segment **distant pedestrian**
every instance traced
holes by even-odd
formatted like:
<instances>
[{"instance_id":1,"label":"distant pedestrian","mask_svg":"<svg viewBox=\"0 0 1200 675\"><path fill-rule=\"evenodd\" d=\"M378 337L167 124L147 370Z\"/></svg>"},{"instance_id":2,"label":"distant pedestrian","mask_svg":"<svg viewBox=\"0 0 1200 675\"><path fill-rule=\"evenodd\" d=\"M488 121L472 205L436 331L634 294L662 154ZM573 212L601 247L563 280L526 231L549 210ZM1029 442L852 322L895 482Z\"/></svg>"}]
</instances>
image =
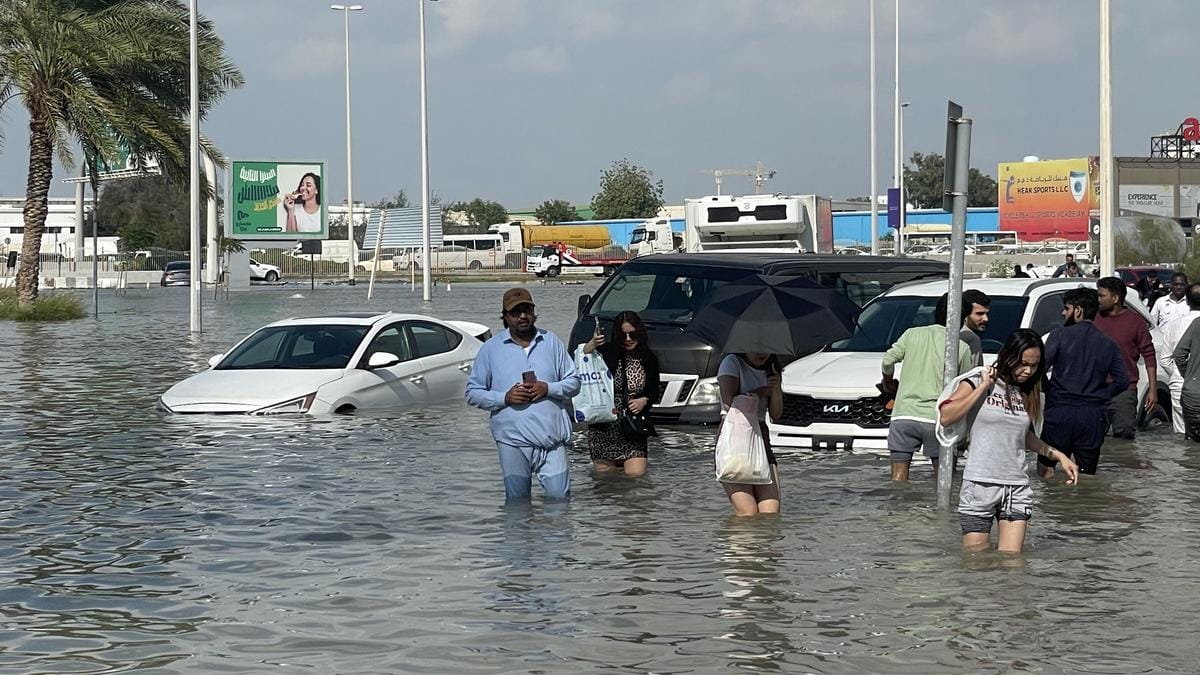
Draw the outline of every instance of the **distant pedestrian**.
<instances>
[{"instance_id":1,"label":"distant pedestrian","mask_svg":"<svg viewBox=\"0 0 1200 675\"><path fill-rule=\"evenodd\" d=\"M1161 327L1173 318L1186 315L1190 312L1186 294L1188 283L1187 274L1176 272L1172 276L1168 295L1161 298L1154 304L1150 312L1151 321L1156 326Z\"/></svg>"},{"instance_id":2,"label":"distant pedestrian","mask_svg":"<svg viewBox=\"0 0 1200 675\"><path fill-rule=\"evenodd\" d=\"M887 440L891 463L891 480L907 482L913 454L921 450L930 459L936 472L940 446L935 434L936 402L943 388L943 377L945 365L946 317L947 295L942 295L935 308L934 324L908 328L885 353L882 362L882 378L879 389L886 394L895 396ZM971 370L973 359L969 345L960 339L959 354L956 375ZM898 384L894 377L895 366L900 363L904 364Z\"/></svg>"},{"instance_id":3,"label":"distant pedestrian","mask_svg":"<svg viewBox=\"0 0 1200 675\"><path fill-rule=\"evenodd\" d=\"M983 366L983 356L981 334L987 329L991 301L989 296L977 289L968 289L963 292L961 306L962 328L960 332L960 338L970 346L973 367Z\"/></svg>"},{"instance_id":4,"label":"distant pedestrian","mask_svg":"<svg viewBox=\"0 0 1200 675\"><path fill-rule=\"evenodd\" d=\"M1028 276L1031 278L1040 278L1041 274L1037 271L1033 263L1028 263L1025 268Z\"/></svg>"},{"instance_id":5,"label":"distant pedestrian","mask_svg":"<svg viewBox=\"0 0 1200 675\"><path fill-rule=\"evenodd\" d=\"M1081 472L1095 475L1107 425L1104 409L1113 398L1127 390L1128 378L1121 353L1117 345L1093 324L1099 309L1097 292L1090 288L1074 288L1063 295L1063 326L1052 331L1046 340L1045 369L1050 375L1047 390L1045 420L1041 439L1072 457ZM1055 459L1038 456L1039 473L1046 478L1054 475Z\"/></svg>"},{"instance_id":6,"label":"distant pedestrian","mask_svg":"<svg viewBox=\"0 0 1200 675\"><path fill-rule=\"evenodd\" d=\"M1029 274L1018 264L1014 265L1014 269L1013 278L1030 278L1030 274Z\"/></svg>"},{"instance_id":7,"label":"distant pedestrian","mask_svg":"<svg viewBox=\"0 0 1200 675\"><path fill-rule=\"evenodd\" d=\"M1200 318L1200 284L1193 284L1186 289L1185 299L1189 307L1189 312L1170 319L1159 327L1160 337L1158 360L1163 379L1167 380L1171 402L1173 428L1176 433L1187 434L1181 404L1182 389L1185 381L1184 368L1174 360L1174 353L1182 342L1182 338L1196 318ZM1164 298L1160 306L1168 299Z\"/></svg>"},{"instance_id":8,"label":"distant pedestrian","mask_svg":"<svg viewBox=\"0 0 1200 675\"><path fill-rule=\"evenodd\" d=\"M1067 253L1063 264L1058 267L1053 274L1053 278L1057 278L1066 275L1069 267L1075 263L1075 258L1073 254Z\"/></svg>"},{"instance_id":9,"label":"distant pedestrian","mask_svg":"<svg viewBox=\"0 0 1200 675\"><path fill-rule=\"evenodd\" d=\"M660 377L658 361L648 344L648 333L638 314L631 311L622 311L614 318L611 338L607 339L598 331L583 347L584 353L599 352L613 375L614 403L619 406L624 405L635 415L643 414L651 407L659 391ZM613 474L620 468L628 478L642 477L647 470L648 438L631 439L622 434L620 421L589 424L587 433L589 452L597 475Z\"/></svg>"},{"instance_id":10,"label":"distant pedestrian","mask_svg":"<svg viewBox=\"0 0 1200 675\"><path fill-rule=\"evenodd\" d=\"M1083 272L1076 263L1073 261L1066 264L1064 273L1062 276L1066 278L1079 278L1083 277Z\"/></svg>"},{"instance_id":11,"label":"distant pedestrian","mask_svg":"<svg viewBox=\"0 0 1200 675\"><path fill-rule=\"evenodd\" d=\"M1152 309L1157 299L1167 293L1162 281L1158 276L1157 270L1151 268L1138 280L1135 286L1141 300L1147 307Z\"/></svg>"},{"instance_id":12,"label":"distant pedestrian","mask_svg":"<svg viewBox=\"0 0 1200 675\"><path fill-rule=\"evenodd\" d=\"M720 363L717 378L719 387L723 414L731 407L736 396L745 394L758 397L759 424L772 477L772 483L760 485L732 483L722 483L736 515L743 516L779 512L781 508L781 493L778 466L770 444L770 436L766 421L769 414L771 420L776 422L782 417L783 409L781 382L781 370L776 357L770 354L752 352L743 354L726 354Z\"/></svg>"},{"instance_id":13,"label":"distant pedestrian","mask_svg":"<svg viewBox=\"0 0 1200 675\"><path fill-rule=\"evenodd\" d=\"M1126 372L1130 383L1127 389L1116 396L1107 406L1112 435L1117 438L1130 439L1135 438L1138 415L1138 400L1137 385L1139 378L1137 363L1139 357L1143 359L1147 377L1147 388L1144 408L1147 412L1152 411L1157 403L1157 370L1155 348L1149 332L1149 323L1134 311L1128 309L1124 303L1128 287L1119 279L1112 276L1097 280L1099 314L1095 320L1096 327L1114 340L1122 354Z\"/></svg>"},{"instance_id":14,"label":"distant pedestrian","mask_svg":"<svg viewBox=\"0 0 1200 675\"><path fill-rule=\"evenodd\" d=\"M530 498L532 473L536 472L546 497L552 499L565 499L570 497L570 480L566 450L572 434L572 424L567 411L570 399L580 391L580 382L567 349L554 334L534 326L537 318L531 294L524 288L512 288L505 292L502 301L502 320L505 330L490 338L480 349L472 366L466 386L466 399L469 404L490 412L490 428L498 447L507 501Z\"/></svg>"},{"instance_id":15,"label":"distant pedestrian","mask_svg":"<svg viewBox=\"0 0 1200 675\"><path fill-rule=\"evenodd\" d=\"M1200 322L1193 321L1183 335L1173 354L1175 364L1183 374L1184 381L1180 398L1180 412L1184 422L1186 439L1200 442Z\"/></svg>"},{"instance_id":16,"label":"distant pedestrian","mask_svg":"<svg viewBox=\"0 0 1200 675\"><path fill-rule=\"evenodd\" d=\"M1026 449L1063 464L1071 485L1077 480L1076 464L1062 452L1039 439L1035 431L1042 418L1041 385L1045 372L1042 341L1035 331L1021 328L1010 335L1001 349L995 365L972 370L939 408L939 422L945 427L967 418L970 434L970 448L964 470L958 509L964 550L988 549L993 520L998 522L998 551L1020 552L1023 548L1027 525L1032 513L1033 496L1025 466Z\"/></svg>"}]
</instances>

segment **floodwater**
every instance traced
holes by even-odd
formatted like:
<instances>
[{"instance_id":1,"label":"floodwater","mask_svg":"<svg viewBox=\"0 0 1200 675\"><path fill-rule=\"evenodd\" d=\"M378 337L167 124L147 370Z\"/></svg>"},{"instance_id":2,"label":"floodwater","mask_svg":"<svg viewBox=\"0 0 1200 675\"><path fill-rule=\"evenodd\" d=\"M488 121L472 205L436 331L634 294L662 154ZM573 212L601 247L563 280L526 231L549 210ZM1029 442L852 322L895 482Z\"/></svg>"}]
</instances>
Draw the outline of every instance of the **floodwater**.
<instances>
[{"instance_id":1,"label":"floodwater","mask_svg":"<svg viewBox=\"0 0 1200 675\"><path fill-rule=\"evenodd\" d=\"M713 673L725 671L855 673L1011 672L1074 673L1194 672L1200 591L1195 523L1200 521L1200 450L1159 429L1105 449L1100 474L1075 487L1035 482L1036 504L1024 555L962 554L956 516L933 508L934 483L926 466L906 485L889 485L885 460L871 456L781 457L785 513L777 518L734 520L711 470L712 431L696 428L665 429L651 451L651 473L644 481L593 480L583 444L573 454L574 497L568 505L541 502L507 508L485 415L456 402L386 415L316 418L160 417L151 410L157 395L248 331L277 318L368 306L420 312L419 296L400 285L384 285L369 306L363 288L304 286L242 292L205 307L206 332L198 340L187 335L187 289L145 289L101 296L102 317L57 325L0 324L0 671L18 673L171 672L454 673ZM496 324L503 284L462 284L437 292L430 314ZM585 286L534 285L542 325L564 335Z\"/></svg>"}]
</instances>

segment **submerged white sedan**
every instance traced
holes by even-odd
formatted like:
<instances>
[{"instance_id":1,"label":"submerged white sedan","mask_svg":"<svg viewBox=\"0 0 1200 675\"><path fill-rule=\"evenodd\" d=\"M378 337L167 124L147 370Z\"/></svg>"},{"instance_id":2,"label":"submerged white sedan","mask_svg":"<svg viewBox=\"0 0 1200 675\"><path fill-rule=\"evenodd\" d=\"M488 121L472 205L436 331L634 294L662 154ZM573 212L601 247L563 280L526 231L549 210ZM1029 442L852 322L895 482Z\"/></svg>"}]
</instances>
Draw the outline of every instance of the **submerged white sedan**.
<instances>
[{"instance_id":1,"label":"submerged white sedan","mask_svg":"<svg viewBox=\"0 0 1200 675\"><path fill-rule=\"evenodd\" d=\"M348 313L339 315L281 320L253 332L227 352L210 358L211 368L179 382L161 396L155 408L165 413L320 414L396 408L412 404L461 397L476 353L491 333L486 326L468 322L442 320L423 315L388 313Z\"/></svg>"}]
</instances>

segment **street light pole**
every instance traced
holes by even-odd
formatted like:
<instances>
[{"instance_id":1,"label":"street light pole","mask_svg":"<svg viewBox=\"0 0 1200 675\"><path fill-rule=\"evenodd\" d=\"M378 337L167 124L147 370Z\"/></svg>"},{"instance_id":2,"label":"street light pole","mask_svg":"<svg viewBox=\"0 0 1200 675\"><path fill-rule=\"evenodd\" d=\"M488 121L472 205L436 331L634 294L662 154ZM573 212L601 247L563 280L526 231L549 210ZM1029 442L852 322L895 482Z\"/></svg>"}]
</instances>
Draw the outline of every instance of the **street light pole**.
<instances>
[{"instance_id":1,"label":"street light pole","mask_svg":"<svg viewBox=\"0 0 1200 675\"><path fill-rule=\"evenodd\" d=\"M202 322L201 305L202 298L200 212L200 192L199 111L199 85L197 7L197 0L190 0L189 22L190 26L189 56L190 62L190 107L189 116L190 138L190 162L189 166L190 194L190 331L194 333L202 333Z\"/></svg>"},{"instance_id":2,"label":"street light pole","mask_svg":"<svg viewBox=\"0 0 1200 675\"><path fill-rule=\"evenodd\" d=\"M350 55L349 18L351 11L360 11L364 8L360 5L348 5L332 4L331 9L342 12L344 16L345 58L346 133L347 175L347 196L348 214L347 218L348 268L348 285L353 286L357 283L355 278L357 261L356 248L356 242L354 236L354 203L352 195L352 153Z\"/></svg>"},{"instance_id":3,"label":"street light pole","mask_svg":"<svg viewBox=\"0 0 1200 675\"><path fill-rule=\"evenodd\" d=\"M877 183L877 135L876 112L876 23L875 0L869 0L869 16L870 92L869 101L870 109L869 113L870 139L870 189L868 193L870 205L870 219L871 255L877 255L879 251L879 233L876 197Z\"/></svg>"},{"instance_id":4,"label":"street light pole","mask_svg":"<svg viewBox=\"0 0 1200 675\"><path fill-rule=\"evenodd\" d=\"M900 95L900 0L895 0L895 40L894 73L894 172L893 187L898 189L899 201L899 220L894 242L894 255L903 256L903 230L905 211L905 201L902 182L902 111Z\"/></svg>"},{"instance_id":5,"label":"street light pole","mask_svg":"<svg viewBox=\"0 0 1200 675\"><path fill-rule=\"evenodd\" d=\"M421 157L422 207L422 263L423 301L430 302L432 297L432 284L430 266L431 257L430 252L430 203L428 145L426 65L425 28L425 0L418 0L419 8L420 94Z\"/></svg>"},{"instance_id":6,"label":"street light pole","mask_svg":"<svg viewBox=\"0 0 1200 675\"><path fill-rule=\"evenodd\" d=\"M1112 276L1115 270L1114 211L1114 163L1112 147L1112 89L1111 66L1111 0L1100 0L1100 110L1099 114L1100 130L1100 230L1099 234L1100 276Z\"/></svg>"}]
</instances>

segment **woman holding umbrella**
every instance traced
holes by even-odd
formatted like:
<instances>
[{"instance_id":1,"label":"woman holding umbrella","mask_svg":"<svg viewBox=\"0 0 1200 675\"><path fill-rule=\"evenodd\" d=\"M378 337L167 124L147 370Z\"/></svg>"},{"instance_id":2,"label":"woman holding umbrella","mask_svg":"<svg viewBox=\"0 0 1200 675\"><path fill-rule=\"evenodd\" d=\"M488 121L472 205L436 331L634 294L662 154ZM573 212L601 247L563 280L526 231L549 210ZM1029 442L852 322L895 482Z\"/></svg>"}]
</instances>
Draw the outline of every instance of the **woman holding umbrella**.
<instances>
[{"instance_id":1,"label":"woman holding umbrella","mask_svg":"<svg viewBox=\"0 0 1200 675\"><path fill-rule=\"evenodd\" d=\"M720 364L717 378L720 390L723 411L729 410L735 396L743 394L759 396L759 423L768 461L771 468L772 480L770 484L761 485L722 483L736 515L745 516L780 512L781 500L777 462L770 445L770 438L766 417L769 411L772 421L778 421L783 412L783 399L778 361L774 355L760 352L749 352L738 354L727 354Z\"/></svg>"}]
</instances>

